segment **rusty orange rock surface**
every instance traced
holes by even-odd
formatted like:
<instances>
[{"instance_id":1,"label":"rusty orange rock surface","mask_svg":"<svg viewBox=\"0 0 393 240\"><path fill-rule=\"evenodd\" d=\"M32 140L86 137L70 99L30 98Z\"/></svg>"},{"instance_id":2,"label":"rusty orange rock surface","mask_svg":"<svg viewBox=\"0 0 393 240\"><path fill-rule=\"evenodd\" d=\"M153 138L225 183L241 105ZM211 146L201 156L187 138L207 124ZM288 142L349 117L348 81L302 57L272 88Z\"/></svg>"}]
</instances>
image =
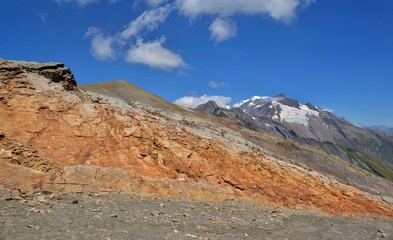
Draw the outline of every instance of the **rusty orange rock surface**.
<instances>
[{"instance_id":1,"label":"rusty orange rock surface","mask_svg":"<svg viewBox=\"0 0 393 240\"><path fill-rule=\"evenodd\" d=\"M351 215L361 213L393 217L393 207L355 188L341 184L327 177L278 160L257 151L241 149L240 144L205 138L188 131L181 125L169 119L158 117L131 106L120 108L104 100L97 101L75 87L65 89L62 83L52 81L46 77L30 71L12 62L0 61L0 130L6 136L0 139L0 177L2 188L21 188L37 190L44 189L56 191L86 191L132 193L162 197L180 197L210 200L242 199L254 202L285 207L300 207L334 214Z\"/></svg>"}]
</instances>

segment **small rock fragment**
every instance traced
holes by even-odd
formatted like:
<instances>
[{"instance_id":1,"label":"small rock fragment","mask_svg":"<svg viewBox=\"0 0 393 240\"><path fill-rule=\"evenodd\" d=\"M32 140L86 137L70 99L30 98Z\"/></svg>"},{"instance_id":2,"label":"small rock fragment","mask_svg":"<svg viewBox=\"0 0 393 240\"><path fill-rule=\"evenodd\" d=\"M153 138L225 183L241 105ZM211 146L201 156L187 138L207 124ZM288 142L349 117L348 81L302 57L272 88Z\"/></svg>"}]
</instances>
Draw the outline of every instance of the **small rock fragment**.
<instances>
[{"instance_id":1,"label":"small rock fragment","mask_svg":"<svg viewBox=\"0 0 393 240\"><path fill-rule=\"evenodd\" d=\"M30 212L36 213L40 213L41 211L37 209L33 208L29 210L31 211Z\"/></svg>"},{"instance_id":2,"label":"small rock fragment","mask_svg":"<svg viewBox=\"0 0 393 240\"><path fill-rule=\"evenodd\" d=\"M79 203L78 199L74 199L73 201L72 199L72 204L78 204Z\"/></svg>"},{"instance_id":3,"label":"small rock fragment","mask_svg":"<svg viewBox=\"0 0 393 240\"><path fill-rule=\"evenodd\" d=\"M156 217L160 216L160 212L158 211L152 211L151 214L152 216Z\"/></svg>"},{"instance_id":4,"label":"small rock fragment","mask_svg":"<svg viewBox=\"0 0 393 240\"><path fill-rule=\"evenodd\" d=\"M46 201L44 197L45 196L38 196L37 199L37 201L41 203L45 203Z\"/></svg>"},{"instance_id":5,"label":"small rock fragment","mask_svg":"<svg viewBox=\"0 0 393 240\"><path fill-rule=\"evenodd\" d=\"M55 200L59 201L63 199L62 198L60 195L53 195L52 199Z\"/></svg>"},{"instance_id":6,"label":"small rock fragment","mask_svg":"<svg viewBox=\"0 0 393 240\"><path fill-rule=\"evenodd\" d=\"M385 202L393 205L393 198L392 197L382 196L382 200Z\"/></svg>"},{"instance_id":7,"label":"small rock fragment","mask_svg":"<svg viewBox=\"0 0 393 240\"><path fill-rule=\"evenodd\" d=\"M388 236L383 230L379 229L377 231L380 235L381 238L388 238Z\"/></svg>"},{"instance_id":8,"label":"small rock fragment","mask_svg":"<svg viewBox=\"0 0 393 240\"><path fill-rule=\"evenodd\" d=\"M9 201L13 200L13 197L12 196L8 196L4 199L7 201Z\"/></svg>"},{"instance_id":9,"label":"small rock fragment","mask_svg":"<svg viewBox=\"0 0 393 240\"><path fill-rule=\"evenodd\" d=\"M197 238L197 236L189 234L185 234L186 237Z\"/></svg>"}]
</instances>

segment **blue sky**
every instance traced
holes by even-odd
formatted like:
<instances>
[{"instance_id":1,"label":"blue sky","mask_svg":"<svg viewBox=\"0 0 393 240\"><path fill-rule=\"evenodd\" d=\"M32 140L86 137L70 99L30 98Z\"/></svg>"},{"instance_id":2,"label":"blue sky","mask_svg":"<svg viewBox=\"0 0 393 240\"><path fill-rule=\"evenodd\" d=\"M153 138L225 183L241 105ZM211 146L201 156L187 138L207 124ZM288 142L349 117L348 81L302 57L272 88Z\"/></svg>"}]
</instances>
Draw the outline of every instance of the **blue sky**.
<instances>
[{"instance_id":1,"label":"blue sky","mask_svg":"<svg viewBox=\"0 0 393 240\"><path fill-rule=\"evenodd\" d=\"M270 96L283 92L289 97L330 109L354 123L365 125L385 124L393 127L393 0L370 1L362 0L282 0L278 1L258 0L75 0L0 0L0 18L3 24L0 39L0 57L6 59L64 62L73 72L79 84L116 80L127 80L170 101L178 100L183 103L186 95L193 105L212 98L223 104L232 104L255 95Z\"/></svg>"}]
</instances>

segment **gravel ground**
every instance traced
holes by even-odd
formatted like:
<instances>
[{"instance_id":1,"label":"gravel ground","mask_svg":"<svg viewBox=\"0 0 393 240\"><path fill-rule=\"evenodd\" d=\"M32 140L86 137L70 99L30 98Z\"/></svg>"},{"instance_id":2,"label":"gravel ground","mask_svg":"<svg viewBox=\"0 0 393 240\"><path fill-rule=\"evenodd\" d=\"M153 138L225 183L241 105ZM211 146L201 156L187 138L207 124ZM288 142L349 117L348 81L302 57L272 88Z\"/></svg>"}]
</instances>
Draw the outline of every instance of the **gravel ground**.
<instances>
[{"instance_id":1,"label":"gravel ground","mask_svg":"<svg viewBox=\"0 0 393 240\"><path fill-rule=\"evenodd\" d=\"M3 190L0 194L0 239L150 239L319 239L393 239L393 220L367 219L351 219L334 216L325 216L320 214L300 211L293 211L232 201L218 203L169 199L158 199L124 195L110 194L101 195L97 194L71 193L41 193L32 195L22 194L16 191L12 193Z\"/></svg>"}]
</instances>

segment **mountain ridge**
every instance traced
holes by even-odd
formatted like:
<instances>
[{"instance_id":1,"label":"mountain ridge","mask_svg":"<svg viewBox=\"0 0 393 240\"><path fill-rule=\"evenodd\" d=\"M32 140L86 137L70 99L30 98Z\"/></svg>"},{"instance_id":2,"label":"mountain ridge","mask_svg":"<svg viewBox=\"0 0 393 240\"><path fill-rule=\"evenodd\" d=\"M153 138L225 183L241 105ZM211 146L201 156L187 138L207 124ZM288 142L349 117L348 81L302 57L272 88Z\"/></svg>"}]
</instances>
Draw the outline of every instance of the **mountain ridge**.
<instances>
[{"instance_id":1,"label":"mountain ridge","mask_svg":"<svg viewBox=\"0 0 393 240\"><path fill-rule=\"evenodd\" d=\"M128 81L124 80L118 80L116 81L110 81L92 84L79 85L79 88L86 91L94 92L119 98L125 100L128 104L132 104L136 102L139 102L147 104L157 108L171 109L181 111L182 109L176 105L169 102L160 97L159 96L143 90L143 89L136 85Z\"/></svg>"},{"instance_id":2,"label":"mountain ridge","mask_svg":"<svg viewBox=\"0 0 393 240\"><path fill-rule=\"evenodd\" d=\"M377 125L379 126L374 126L364 127L366 128L382 132L388 135L393 136L393 127L389 127L384 125Z\"/></svg>"},{"instance_id":3,"label":"mountain ridge","mask_svg":"<svg viewBox=\"0 0 393 240\"><path fill-rule=\"evenodd\" d=\"M393 175L389 172L393 171L393 138L384 135L373 131L360 128L347 121L342 117L336 115L328 111L323 110L309 103L303 104L296 100L288 98L283 94L280 94L275 97L261 96L254 96L250 98L233 105L230 110L220 109L212 112L217 116L230 118L242 126L247 126L251 129L272 132L284 138L289 138L305 144L310 144L323 147L328 153L337 155L349 162L353 163L374 173L383 176L392 181ZM375 166L377 159L387 162L382 166ZM203 104L195 109L204 110ZM219 112L226 112L226 114L216 114ZM333 143L333 148L327 143ZM243 113L239 113L239 108ZM238 114L233 114L235 110ZM384 168L388 168L386 172Z\"/></svg>"}]
</instances>

